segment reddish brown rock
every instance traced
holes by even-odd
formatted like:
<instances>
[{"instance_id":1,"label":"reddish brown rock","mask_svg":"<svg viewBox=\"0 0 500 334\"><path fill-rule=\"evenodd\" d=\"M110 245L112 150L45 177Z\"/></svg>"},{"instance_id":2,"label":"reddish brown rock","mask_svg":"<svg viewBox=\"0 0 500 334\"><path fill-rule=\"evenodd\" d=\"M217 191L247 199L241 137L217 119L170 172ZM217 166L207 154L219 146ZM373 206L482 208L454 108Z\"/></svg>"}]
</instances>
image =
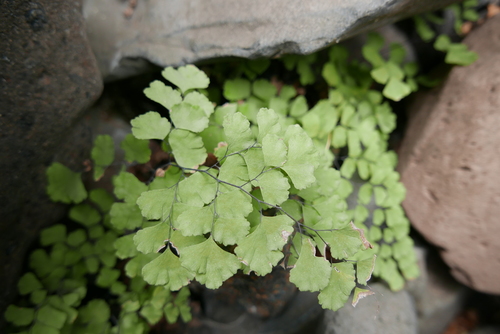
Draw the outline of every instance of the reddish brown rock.
<instances>
[{"instance_id":1,"label":"reddish brown rock","mask_svg":"<svg viewBox=\"0 0 500 334\"><path fill-rule=\"evenodd\" d=\"M403 205L414 227L418 230L432 243L440 247L442 257L449 266L454 277L461 282L479 291L490 293L500 293L500 105L500 15L489 20L466 38L465 43L479 55L479 60L468 67L455 67L441 87L420 97L413 107L406 136L400 150L400 169L402 180L408 191Z\"/></svg>"}]
</instances>

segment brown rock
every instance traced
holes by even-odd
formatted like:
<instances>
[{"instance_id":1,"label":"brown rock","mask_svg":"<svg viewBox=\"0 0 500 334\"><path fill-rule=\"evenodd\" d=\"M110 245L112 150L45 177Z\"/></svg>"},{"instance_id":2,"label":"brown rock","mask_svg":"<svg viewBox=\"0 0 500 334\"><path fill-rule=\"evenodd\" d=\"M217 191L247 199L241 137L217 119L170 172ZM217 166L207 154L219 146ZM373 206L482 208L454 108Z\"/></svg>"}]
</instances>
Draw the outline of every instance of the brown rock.
<instances>
[{"instance_id":1,"label":"brown rock","mask_svg":"<svg viewBox=\"0 0 500 334\"><path fill-rule=\"evenodd\" d=\"M56 152L66 152L67 160L62 162L74 168L80 165L83 155L87 154L91 138L89 130L79 123L85 108L96 99L103 87L95 60L87 41L79 1L48 0L30 1L8 1L2 1L0 15L0 209L0 315L17 293L15 284L25 260L26 253L41 227L55 221L63 212L63 207L51 203L45 193L45 170ZM0 333L4 319L2 315L0 322Z\"/></svg>"},{"instance_id":2,"label":"brown rock","mask_svg":"<svg viewBox=\"0 0 500 334\"><path fill-rule=\"evenodd\" d=\"M500 130L500 17L494 17L469 35L464 41L471 49L479 54L479 60L468 67L455 67L441 87L423 95L414 106L407 133L400 150L400 170L403 182L407 188L407 197L403 205L414 227L422 233L425 238L440 248L443 259L450 266L453 276L461 282L479 291L490 293L500 293Z\"/></svg>"}]
</instances>

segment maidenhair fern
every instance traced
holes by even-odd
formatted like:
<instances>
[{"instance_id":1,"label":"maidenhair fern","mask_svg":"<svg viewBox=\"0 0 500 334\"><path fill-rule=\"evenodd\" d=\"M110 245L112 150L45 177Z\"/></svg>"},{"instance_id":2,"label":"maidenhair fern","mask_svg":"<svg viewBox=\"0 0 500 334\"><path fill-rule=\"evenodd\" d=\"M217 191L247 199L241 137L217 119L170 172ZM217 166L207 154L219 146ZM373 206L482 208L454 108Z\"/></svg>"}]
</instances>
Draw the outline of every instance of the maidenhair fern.
<instances>
[{"instance_id":1,"label":"maidenhair fern","mask_svg":"<svg viewBox=\"0 0 500 334\"><path fill-rule=\"evenodd\" d=\"M401 205L406 193L396 171L397 155L389 149L388 140L397 123L388 100L398 101L417 89L417 64L404 62L405 50L399 44L391 44L387 60L380 55L384 40L372 33L362 51L367 63L350 62L347 50L340 46L331 47L326 61L316 54L307 56L286 56L281 60L288 71L295 71L303 87L322 79L328 96L312 105L296 87L259 78L270 64L270 60L242 61L235 71L236 77L223 82L222 95L229 103L215 107L207 96L209 77L193 65L165 69L161 74L177 89L157 80L144 90L145 95L169 110L169 119L152 110L131 120L132 132L120 143L127 166L148 163L151 155L150 142L160 143L165 157L153 170L146 183L124 168L113 178L114 196L102 189L86 190L79 174L56 162L47 170L48 184L47 192L52 200L72 204L68 217L75 223L69 226L58 224L43 230L40 236L40 247L30 255L29 270L19 281L18 287L21 298L17 305L10 305L5 314L7 320L25 333L145 333L163 318L172 324L180 318L186 322L191 320L188 285L193 279L214 290L239 271L267 276L278 265L290 271L290 280L302 291L317 291L319 303L325 308L338 310L353 293L353 305L372 292L365 287L373 273L387 282L393 290L402 289L405 279L416 278L418 271L408 222ZM94 180L98 180L114 161L114 141L109 135L99 135L91 153ZM447 51L450 63L469 64L475 55L441 35L435 42L436 49ZM94 300L96 289L106 294Z\"/></svg>"}]
</instances>

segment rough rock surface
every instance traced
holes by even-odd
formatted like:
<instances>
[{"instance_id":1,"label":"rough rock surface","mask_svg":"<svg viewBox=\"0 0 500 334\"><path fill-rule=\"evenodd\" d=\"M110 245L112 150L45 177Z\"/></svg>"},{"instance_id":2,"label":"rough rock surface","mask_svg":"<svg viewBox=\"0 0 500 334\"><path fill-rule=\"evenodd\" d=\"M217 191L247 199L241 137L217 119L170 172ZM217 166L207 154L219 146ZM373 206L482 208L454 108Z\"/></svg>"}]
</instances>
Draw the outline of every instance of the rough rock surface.
<instances>
[{"instance_id":1,"label":"rough rock surface","mask_svg":"<svg viewBox=\"0 0 500 334\"><path fill-rule=\"evenodd\" d=\"M417 99L410 117L407 133L400 149L400 171L407 190L407 197L403 205L413 225L426 239L440 248L442 257L457 280L477 290L488 293L500 293L500 244L498 240L500 233L500 116L500 16L496 16L475 30L465 39L465 43L479 54L479 60L468 67L455 67L440 88L429 92Z\"/></svg>"},{"instance_id":2,"label":"rough rock surface","mask_svg":"<svg viewBox=\"0 0 500 334\"><path fill-rule=\"evenodd\" d=\"M417 245L415 248L421 275L414 280L407 282L406 289L412 296L414 300L418 316L418 321L419 333L432 334L442 334L455 317L462 311L471 291L466 287L455 280L451 276L446 266L435 249L429 245L420 244L417 240Z\"/></svg>"},{"instance_id":3,"label":"rough rock surface","mask_svg":"<svg viewBox=\"0 0 500 334\"><path fill-rule=\"evenodd\" d=\"M353 0L290 1L270 0L241 1L221 0L208 1L204 0L174 1L153 0L147 1L118 1L84 0L84 11L88 35L102 74L106 80L129 76L145 70L149 62L161 66L176 66L208 59L232 56L249 58L270 57L285 53L309 53L362 32L370 30L418 13L434 10L457 1L453 0Z\"/></svg>"},{"instance_id":4,"label":"rough rock surface","mask_svg":"<svg viewBox=\"0 0 500 334\"><path fill-rule=\"evenodd\" d=\"M84 110L100 93L102 84L96 63L85 36L84 22L81 13L81 6L78 1L59 1L40 0L36 1L2 1L0 13L0 210L0 315L4 312L5 307L17 293L15 286L27 249L39 232L40 227L58 218L62 213L62 207L51 203L45 193L45 171L56 151L70 160L60 160L69 165L89 153L84 146L91 143L89 130L80 125L74 126ZM5 321L2 315L0 322Z\"/></svg>"},{"instance_id":5,"label":"rough rock surface","mask_svg":"<svg viewBox=\"0 0 500 334\"><path fill-rule=\"evenodd\" d=\"M418 334L418 328L417 315L411 295L406 291L393 292L387 288L384 284L378 283L370 284L370 289L375 292L375 295L369 296L359 301L355 308L349 303L341 309L335 312L329 310L325 311L323 322L316 331L317 334L377 334L381 333L388 334Z\"/></svg>"}]
</instances>

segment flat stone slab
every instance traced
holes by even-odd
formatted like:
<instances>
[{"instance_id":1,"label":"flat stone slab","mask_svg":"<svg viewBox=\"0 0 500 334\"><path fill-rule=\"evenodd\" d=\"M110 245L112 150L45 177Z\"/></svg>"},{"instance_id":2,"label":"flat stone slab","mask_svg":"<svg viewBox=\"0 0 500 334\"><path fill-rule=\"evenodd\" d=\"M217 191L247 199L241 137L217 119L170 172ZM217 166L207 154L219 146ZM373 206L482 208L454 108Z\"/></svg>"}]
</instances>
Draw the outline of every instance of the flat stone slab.
<instances>
[{"instance_id":1,"label":"flat stone slab","mask_svg":"<svg viewBox=\"0 0 500 334\"><path fill-rule=\"evenodd\" d=\"M262 0L244 1L218 0L175 0L171 1L157 0L143 1L139 0L117 1L85 0L83 10L87 25L87 33L103 76L107 81L140 73L148 67L149 62L162 67L183 65L209 59L234 56L247 58L272 57L287 53L307 54L360 33L365 32L415 14L441 8L457 0L329 0L307 1Z\"/></svg>"}]
</instances>

